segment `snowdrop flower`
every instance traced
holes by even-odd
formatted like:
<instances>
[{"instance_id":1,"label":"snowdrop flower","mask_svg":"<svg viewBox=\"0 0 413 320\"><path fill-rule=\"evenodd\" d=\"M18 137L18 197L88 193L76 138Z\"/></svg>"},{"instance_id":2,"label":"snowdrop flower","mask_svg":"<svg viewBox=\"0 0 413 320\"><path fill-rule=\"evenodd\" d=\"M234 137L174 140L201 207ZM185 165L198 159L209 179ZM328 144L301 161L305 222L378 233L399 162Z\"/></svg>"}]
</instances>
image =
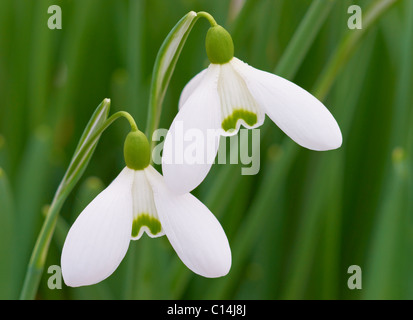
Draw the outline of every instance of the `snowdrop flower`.
<instances>
[{"instance_id":1,"label":"snowdrop flower","mask_svg":"<svg viewBox=\"0 0 413 320\"><path fill-rule=\"evenodd\" d=\"M298 144L306 148L319 151L335 149L342 145L342 137L340 129L336 121L327 108L317 99L305 90L291 82L276 75L256 69L234 57L234 49L231 36L224 28L211 22L212 27L208 31L206 38L206 49L208 57L211 63L208 68L196 75L185 87L181 95L179 103L179 111L175 118L165 139L163 158L169 160L162 163L163 174L168 185L175 190L182 193L189 192L199 185L208 173L218 150L218 143L216 139L205 139L203 146L205 154L209 154L205 161L196 163L179 162L175 161L178 152L185 149L193 142L188 138L187 133L194 128L201 130L206 137L208 131L214 130L220 135L227 136L236 135L241 125L247 128L256 128L262 124L266 114L285 133Z\"/></svg>"},{"instance_id":2,"label":"snowdrop flower","mask_svg":"<svg viewBox=\"0 0 413 320\"><path fill-rule=\"evenodd\" d=\"M131 131L125 140L124 153L126 166L112 183L89 204L78 217L69 231L62 250L61 263L63 279L67 285L74 287L95 284L105 279L115 271L127 252L130 241L139 239L145 231L151 238L166 235L176 252L185 265L194 272L205 277L219 277L228 274L231 264L231 253L227 238L219 222L206 206L190 194L176 195L166 185L162 176L149 164L150 154L150 147L145 135L139 131Z\"/></svg>"}]
</instances>

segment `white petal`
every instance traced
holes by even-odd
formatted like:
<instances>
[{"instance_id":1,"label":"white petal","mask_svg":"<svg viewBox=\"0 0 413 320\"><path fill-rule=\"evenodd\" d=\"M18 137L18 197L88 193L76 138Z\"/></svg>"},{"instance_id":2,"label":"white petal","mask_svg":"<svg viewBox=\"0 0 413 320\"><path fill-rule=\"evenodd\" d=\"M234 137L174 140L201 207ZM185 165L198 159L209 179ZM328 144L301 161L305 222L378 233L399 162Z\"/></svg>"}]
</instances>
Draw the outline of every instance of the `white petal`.
<instances>
[{"instance_id":1,"label":"white petal","mask_svg":"<svg viewBox=\"0 0 413 320\"><path fill-rule=\"evenodd\" d=\"M222 131L220 128L220 112L219 99L217 89L217 85L220 66L211 64L203 77L201 82L187 100L175 118L165 139L162 160L162 166L163 174L168 185L172 189L177 193L185 193L189 192L195 188L201 183L208 173L217 153L219 144L219 136Z\"/></svg>"},{"instance_id":2,"label":"white petal","mask_svg":"<svg viewBox=\"0 0 413 320\"><path fill-rule=\"evenodd\" d=\"M204 76L208 69L204 69L190 80L186 85L183 90L180 96L179 103L179 110L183 106L189 97L199 85L201 83Z\"/></svg>"},{"instance_id":3,"label":"white petal","mask_svg":"<svg viewBox=\"0 0 413 320\"><path fill-rule=\"evenodd\" d=\"M305 90L293 83L276 75L256 69L244 63L235 57L232 61L233 66L243 77L252 95L259 105L272 120L292 139L300 145L309 149L321 151L326 150L335 149L341 146L342 142L342 137L340 129L336 121L327 108L317 99Z\"/></svg>"},{"instance_id":4,"label":"white petal","mask_svg":"<svg viewBox=\"0 0 413 320\"><path fill-rule=\"evenodd\" d=\"M222 122L221 125L225 133L224 135L229 136L236 134L239 130L241 124L247 128L255 128L259 126L264 122L265 116L264 112L258 107L257 103L250 93L244 80L241 76L235 69L231 62L222 65L218 83L218 90L220 98Z\"/></svg>"},{"instance_id":5,"label":"white petal","mask_svg":"<svg viewBox=\"0 0 413 320\"><path fill-rule=\"evenodd\" d=\"M224 276L229 272L231 265L231 252L227 237L219 222L206 206L191 194L177 195L169 190L165 184L162 176L152 167L150 166L144 170L153 189L156 208L166 235L179 257L186 266L194 272L202 276L211 278Z\"/></svg>"},{"instance_id":6,"label":"white petal","mask_svg":"<svg viewBox=\"0 0 413 320\"><path fill-rule=\"evenodd\" d=\"M105 279L114 272L126 254L129 245L132 226L132 195L131 191L134 175L132 169L124 168L117 178L86 207L78 217L69 231L63 247L61 261L63 279L68 286L74 287L95 284Z\"/></svg>"},{"instance_id":7,"label":"white petal","mask_svg":"<svg viewBox=\"0 0 413 320\"><path fill-rule=\"evenodd\" d=\"M153 192L149 183L143 170L138 170L134 172L135 177L132 188L133 206L132 238L134 240L138 240L142 235L144 231L149 236L153 238L165 235L158 217L153 197Z\"/></svg>"}]
</instances>

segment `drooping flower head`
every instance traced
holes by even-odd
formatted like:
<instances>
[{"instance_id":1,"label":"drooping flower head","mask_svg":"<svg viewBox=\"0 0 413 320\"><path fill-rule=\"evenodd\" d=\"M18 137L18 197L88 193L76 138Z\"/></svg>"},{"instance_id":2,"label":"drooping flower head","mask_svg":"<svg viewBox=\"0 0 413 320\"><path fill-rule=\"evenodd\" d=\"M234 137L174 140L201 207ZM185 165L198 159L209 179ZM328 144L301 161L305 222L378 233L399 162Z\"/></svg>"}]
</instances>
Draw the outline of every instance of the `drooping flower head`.
<instances>
[{"instance_id":1,"label":"drooping flower head","mask_svg":"<svg viewBox=\"0 0 413 320\"><path fill-rule=\"evenodd\" d=\"M124 154L126 166L107 188L98 195L80 214L68 232L62 252L61 263L63 279L67 285L74 287L98 283L112 274L117 268L126 254L131 239L136 241L145 233L151 237L158 237L166 235L176 252L185 265L194 272L205 277L219 277L228 274L231 264L231 253L227 238L219 222L206 206L189 193L177 195L167 187L162 176L150 165L150 147L146 137L142 132L137 130L129 133L125 141Z\"/></svg>"},{"instance_id":2,"label":"drooping flower head","mask_svg":"<svg viewBox=\"0 0 413 320\"><path fill-rule=\"evenodd\" d=\"M176 153L188 147L192 142L188 137L187 133L194 129L203 131L205 138L208 131L214 130L220 135L227 136L236 135L241 125L247 128L255 128L263 124L266 114L283 131L298 144L308 149L320 151L335 149L342 145L342 137L340 129L335 119L326 107L316 98L308 92L295 84L276 75L256 69L243 62L234 56L234 48L231 36L224 28L213 22L206 35L206 52L211 63L208 68L196 75L185 87L181 95L179 103L179 111L174 120L166 137L164 147L164 159L162 167L164 176L168 185L178 192L184 193L192 190L199 185L209 172L214 157L208 156L203 163L191 163L173 161L177 158ZM203 145L205 154L213 150L215 156L218 149L218 139L205 139ZM179 129L183 134L176 134Z\"/></svg>"}]
</instances>

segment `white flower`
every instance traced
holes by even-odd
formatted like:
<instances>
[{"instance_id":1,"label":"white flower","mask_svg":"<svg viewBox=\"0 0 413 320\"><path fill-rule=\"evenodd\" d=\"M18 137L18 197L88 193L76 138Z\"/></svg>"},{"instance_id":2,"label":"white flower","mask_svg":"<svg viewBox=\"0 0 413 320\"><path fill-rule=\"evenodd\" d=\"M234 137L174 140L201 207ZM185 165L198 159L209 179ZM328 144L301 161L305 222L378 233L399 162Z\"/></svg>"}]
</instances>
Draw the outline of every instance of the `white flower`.
<instances>
[{"instance_id":1,"label":"white flower","mask_svg":"<svg viewBox=\"0 0 413 320\"><path fill-rule=\"evenodd\" d=\"M176 195L166 185L162 176L152 166L145 164L143 169L138 170L125 167L115 180L90 203L78 217L69 231L62 251L61 264L63 278L66 284L73 287L94 284L103 280L114 272L125 256L131 239L138 240L145 231L151 238L166 235L176 252L185 265L194 272L205 277L218 277L226 275L229 271L231 264L231 252L227 238L219 222L206 206L191 194ZM125 159L128 164L128 159L125 155Z\"/></svg>"},{"instance_id":2,"label":"white flower","mask_svg":"<svg viewBox=\"0 0 413 320\"><path fill-rule=\"evenodd\" d=\"M283 131L298 144L308 149L320 151L335 149L342 145L342 137L340 129L336 121L327 108L317 99L305 90L291 82L276 75L256 69L233 56L227 63L211 63L208 68L202 71L188 83L181 94L179 105L180 109L171 126L165 140L163 158L168 159L176 159L177 150L183 150L194 142L185 138L185 133L192 129L201 130L207 137L207 130L214 130L225 136L235 135L238 131L241 124L247 128L256 128L262 124L266 114ZM208 173L213 161L207 161L194 164L185 162L163 161L162 170L167 184L177 192L184 193L189 192L199 185ZM212 150L216 156L218 148L218 140L206 139L203 146L206 154ZM176 131L178 127L183 132L181 141L177 141Z\"/></svg>"}]
</instances>

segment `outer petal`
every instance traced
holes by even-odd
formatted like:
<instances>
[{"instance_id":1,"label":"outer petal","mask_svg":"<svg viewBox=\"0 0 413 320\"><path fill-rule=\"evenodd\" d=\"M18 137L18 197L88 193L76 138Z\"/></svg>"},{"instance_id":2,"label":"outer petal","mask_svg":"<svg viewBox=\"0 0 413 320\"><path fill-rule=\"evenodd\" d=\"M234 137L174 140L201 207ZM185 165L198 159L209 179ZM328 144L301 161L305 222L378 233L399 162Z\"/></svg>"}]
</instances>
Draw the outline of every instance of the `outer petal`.
<instances>
[{"instance_id":1,"label":"outer petal","mask_svg":"<svg viewBox=\"0 0 413 320\"><path fill-rule=\"evenodd\" d=\"M189 192L195 188L201 183L208 173L217 153L219 144L219 137L222 130L220 127L220 105L217 87L220 66L211 64L207 70L200 83L187 100L175 118L165 139L162 160L162 168L165 179L168 185L174 192L183 194Z\"/></svg>"},{"instance_id":2,"label":"outer petal","mask_svg":"<svg viewBox=\"0 0 413 320\"><path fill-rule=\"evenodd\" d=\"M187 267L196 273L202 276L211 278L224 276L228 273L231 266L231 250L226 235L219 222L206 206L196 198L190 194L177 195L170 191L165 184L162 176L152 167L150 166L144 170L153 189L155 203L161 223L166 235L179 257Z\"/></svg>"},{"instance_id":3,"label":"outer petal","mask_svg":"<svg viewBox=\"0 0 413 320\"><path fill-rule=\"evenodd\" d=\"M135 171L125 167L115 180L90 203L78 217L68 233L63 247L61 260L62 274L66 285L74 287L95 284L105 279L114 272L126 254L130 241L132 225L132 194L131 190Z\"/></svg>"},{"instance_id":4,"label":"outer petal","mask_svg":"<svg viewBox=\"0 0 413 320\"><path fill-rule=\"evenodd\" d=\"M273 74L256 69L244 63L238 59L234 58L232 62L233 66L243 77L251 93L259 106L263 108L265 112L287 135L297 143L306 148L319 151L335 149L341 146L342 142L342 137L340 129L336 121L329 111L319 100L302 88L287 80Z\"/></svg>"},{"instance_id":5,"label":"outer petal","mask_svg":"<svg viewBox=\"0 0 413 320\"><path fill-rule=\"evenodd\" d=\"M190 96L192 94L202 81L203 78L208 69L204 69L199 73L192 78L186 85L183 90L180 96L179 103L179 110L182 107Z\"/></svg>"}]
</instances>

